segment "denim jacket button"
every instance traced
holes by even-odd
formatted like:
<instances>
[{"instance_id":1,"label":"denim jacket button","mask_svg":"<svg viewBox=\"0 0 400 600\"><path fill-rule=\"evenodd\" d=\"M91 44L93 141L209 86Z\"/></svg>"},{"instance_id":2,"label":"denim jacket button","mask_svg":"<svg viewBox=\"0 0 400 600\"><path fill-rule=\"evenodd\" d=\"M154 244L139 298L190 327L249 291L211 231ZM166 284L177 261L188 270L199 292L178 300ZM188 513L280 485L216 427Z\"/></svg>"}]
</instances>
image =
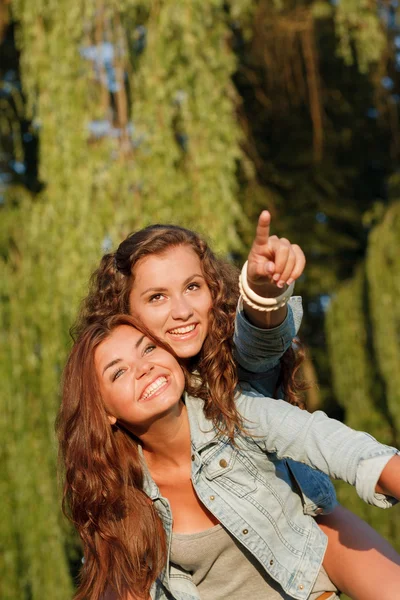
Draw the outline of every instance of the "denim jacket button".
<instances>
[{"instance_id":1,"label":"denim jacket button","mask_svg":"<svg viewBox=\"0 0 400 600\"><path fill-rule=\"evenodd\" d=\"M245 535L248 534L248 529L245 529L241 532Z\"/></svg>"},{"instance_id":2,"label":"denim jacket button","mask_svg":"<svg viewBox=\"0 0 400 600\"><path fill-rule=\"evenodd\" d=\"M304 585L302 584L301 584L298 586L300 590L303 590L304 589Z\"/></svg>"},{"instance_id":3,"label":"denim jacket button","mask_svg":"<svg viewBox=\"0 0 400 600\"><path fill-rule=\"evenodd\" d=\"M221 459L219 462L219 464L222 468L226 468L228 464L226 460L225 459Z\"/></svg>"},{"instance_id":4,"label":"denim jacket button","mask_svg":"<svg viewBox=\"0 0 400 600\"><path fill-rule=\"evenodd\" d=\"M274 564L274 560L272 558L269 563L271 566Z\"/></svg>"},{"instance_id":5,"label":"denim jacket button","mask_svg":"<svg viewBox=\"0 0 400 600\"><path fill-rule=\"evenodd\" d=\"M211 501L215 500L215 496L213 495L211 495L210 498Z\"/></svg>"},{"instance_id":6,"label":"denim jacket button","mask_svg":"<svg viewBox=\"0 0 400 600\"><path fill-rule=\"evenodd\" d=\"M195 456L193 453L191 456L191 460L194 461L195 461Z\"/></svg>"}]
</instances>

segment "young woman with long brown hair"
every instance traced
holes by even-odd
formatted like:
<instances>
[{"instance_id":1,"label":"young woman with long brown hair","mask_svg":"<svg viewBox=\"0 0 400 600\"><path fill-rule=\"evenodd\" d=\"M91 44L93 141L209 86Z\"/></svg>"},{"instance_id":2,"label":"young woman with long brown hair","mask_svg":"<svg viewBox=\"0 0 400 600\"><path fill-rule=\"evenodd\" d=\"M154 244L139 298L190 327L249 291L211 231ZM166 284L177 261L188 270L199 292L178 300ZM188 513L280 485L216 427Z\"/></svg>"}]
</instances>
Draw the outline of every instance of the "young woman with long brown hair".
<instances>
[{"instance_id":1,"label":"young woman with long brown hair","mask_svg":"<svg viewBox=\"0 0 400 600\"><path fill-rule=\"evenodd\" d=\"M273 396L281 377L285 383L285 399L298 404L299 400L293 377L295 360L291 342L295 334L294 319L297 304L291 306L287 314L285 306L273 312L260 312L247 305L237 313L234 345L235 312L238 296L238 273L232 266L216 258L204 241L194 232L175 226L151 226L128 237L114 254L105 256L92 281L92 289L84 304L78 323L78 330L104 316L123 312L137 314L154 334L168 343L180 358L185 360L188 369L197 374L197 394L208 397L207 416L217 422L221 416L227 418L235 412L234 393L239 378L242 390L249 384L265 396ZM395 567L385 556L386 542L360 520L342 507L335 508L335 495L329 479L299 463L287 461L284 466L292 489L300 491L305 513L315 516L332 511L330 515L318 518L319 525L329 538L325 559L332 577L343 589L354 590L353 597L365 599L358 593L363 578L369 590L381 591L381 573ZM249 255L248 268L249 284L258 295L271 294L271 274L278 277L278 283L294 279L301 273L305 261L298 249L285 240L269 237L269 216L264 214L260 217L255 240ZM369 573L368 581L364 577L365 571Z\"/></svg>"},{"instance_id":2,"label":"young woman with long brown hair","mask_svg":"<svg viewBox=\"0 0 400 600\"><path fill-rule=\"evenodd\" d=\"M85 560L76 600L118 599L200 600L240 600L244 597L310 600L338 598L321 565L327 541L312 517L304 514L300 497L292 489L281 457L295 458L355 485L362 498L383 508L393 502L382 493L400 497L400 461L395 449L381 445L367 434L356 432L318 412L312 415L283 401L265 399L252 391L238 393L228 412L208 417L209 396L195 397L184 393L185 372L163 342L153 340L152 335L131 316L118 315L88 326L74 345L64 372L63 396L57 422L61 458L65 473L64 508L77 528L83 542ZM399 566L396 575L381 572L380 600L396 598L400 577ZM199 390L189 373L185 381L187 390L199 396ZM399 559L387 544L387 561ZM368 593L353 597L374 600L379 596Z\"/></svg>"}]
</instances>

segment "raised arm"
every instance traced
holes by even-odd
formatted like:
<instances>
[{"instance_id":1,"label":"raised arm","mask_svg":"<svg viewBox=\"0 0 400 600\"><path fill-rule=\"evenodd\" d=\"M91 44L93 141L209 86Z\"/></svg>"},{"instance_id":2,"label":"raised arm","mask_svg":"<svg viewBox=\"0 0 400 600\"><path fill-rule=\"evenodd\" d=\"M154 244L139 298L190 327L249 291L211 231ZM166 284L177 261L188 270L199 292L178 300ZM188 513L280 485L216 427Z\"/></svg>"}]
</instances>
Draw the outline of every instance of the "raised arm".
<instances>
[{"instance_id":1,"label":"raised arm","mask_svg":"<svg viewBox=\"0 0 400 600\"><path fill-rule=\"evenodd\" d=\"M241 381L250 381L249 376L246 372L260 374L258 391L268 396L273 394L279 371L279 360L290 346L300 326L302 317L301 297L292 297L287 305L272 311L257 311L241 298L238 307L235 325L235 357L240 368L239 376ZM288 240L270 236L270 213L264 210L259 217L255 238L248 259L246 280L249 288L261 297L273 298L282 294L283 288L276 285L274 277L280 286L282 282L291 283L302 274L305 264L304 254L298 246L290 244Z\"/></svg>"}]
</instances>

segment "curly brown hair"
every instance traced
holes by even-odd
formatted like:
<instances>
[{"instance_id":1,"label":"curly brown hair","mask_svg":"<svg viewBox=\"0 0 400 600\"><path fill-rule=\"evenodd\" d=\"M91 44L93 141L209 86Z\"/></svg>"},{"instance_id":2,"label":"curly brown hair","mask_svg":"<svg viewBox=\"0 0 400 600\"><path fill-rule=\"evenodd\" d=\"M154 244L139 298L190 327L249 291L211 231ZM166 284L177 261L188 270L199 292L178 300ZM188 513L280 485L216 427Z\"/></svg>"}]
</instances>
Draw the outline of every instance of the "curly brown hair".
<instances>
[{"instance_id":1,"label":"curly brown hair","mask_svg":"<svg viewBox=\"0 0 400 600\"><path fill-rule=\"evenodd\" d=\"M206 411L208 417L215 421L221 412L229 422L236 420L234 397L238 381L237 368L233 353L233 337L236 306L239 297L238 278L239 272L236 267L216 256L205 241L197 233L179 226L155 224L129 235L120 245L115 254L108 254L103 257L99 267L92 275L89 292L81 307L81 311L73 331L75 335L89 324L108 315L119 313L129 313L129 295L134 284L135 268L139 260L147 256L165 253L168 249L184 245L190 247L199 258L205 279L210 289L212 300L212 308L209 314L209 326L208 333L201 352L192 361L192 369L198 371L201 381L198 392L201 397L209 396ZM303 356L291 348L282 356L280 385L287 402L303 407L302 391L307 387L295 377ZM233 437L233 431L229 431L229 436Z\"/></svg>"},{"instance_id":2,"label":"curly brown hair","mask_svg":"<svg viewBox=\"0 0 400 600\"><path fill-rule=\"evenodd\" d=\"M168 345L155 337L139 320L129 315L113 315L89 324L74 343L63 374L62 399L56 422L56 428L59 444L59 461L63 476L63 512L73 522L83 542L84 563L80 576L80 584L74 600L99 600L110 588L121 600L134 590L137 598L147 598L150 587L165 565L167 553L166 536L156 509L143 490L144 477L138 439L118 424L111 426L106 408L101 396L94 360L95 350L118 326L127 325L138 329L157 344L176 356ZM230 413L221 414L210 410L215 416L215 426L221 431L243 430L240 417L234 408ZM191 374L183 367L186 382L185 389L191 394L199 392Z\"/></svg>"}]
</instances>

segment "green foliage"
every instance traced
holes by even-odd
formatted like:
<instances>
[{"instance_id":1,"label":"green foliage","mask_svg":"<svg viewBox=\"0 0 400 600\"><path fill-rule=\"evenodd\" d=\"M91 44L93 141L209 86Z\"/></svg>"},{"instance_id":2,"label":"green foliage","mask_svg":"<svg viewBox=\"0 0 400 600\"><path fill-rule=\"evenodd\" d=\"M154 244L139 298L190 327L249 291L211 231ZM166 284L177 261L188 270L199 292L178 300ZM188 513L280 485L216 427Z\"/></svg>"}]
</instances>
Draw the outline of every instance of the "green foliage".
<instances>
[{"instance_id":1,"label":"green foliage","mask_svg":"<svg viewBox=\"0 0 400 600\"><path fill-rule=\"evenodd\" d=\"M399 434L399 414L398 367L399 345L398 337L399 311L397 307L400 270L398 255L400 202L396 202L387 212L382 223L375 227L370 236L366 264L359 266L353 278L340 286L331 305L326 320L328 344L332 374L336 397L345 410L347 424L357 429L366 430L383 442L390 444L398 444ZM338 497L346 505L351 506L363 518L380 531L399 550L400 523L395 511L378 511L366 505L357 498L354 491L342 484L338 484Z\"/></svg>"},{"instance_id":2,"label":"green foliage","mask_svg":"<svg viewBox=\"0 0 400 600\"><path fill-rule=\"evenodd\" d=\"M395 426L398 441L400 437L400 375L398 366L400 353L400 307L399 303L400 285L400 201L395 201L388 210L382 222L371 233L366 262L371 299L370 308L374 334L374 344L378 366L386 385L386 390L388 409Z\"/></svg>"},{"instance_id":3,"label":"green foliage","mask_svg":"<svg viewBox=\"0 0 400 600\"><path fill-rule=\"evenodd\" d=\"M0 374L3 392L0 401L1 466L0 571L0 597L5 600L65 600L72 595L71 565L79 561L79 545L60 514L53 424L58 404L60 374L70 343L68 332L89 276L103 252L114 246L130 231L156 221L181 223L205 233L220 253L242 253L260 209L269 206L278 216L278 230L305 247L310 265L304 287L310 297L332 289L343 275L350 276L365 247L368 226L361 230L362 214L369 210L368 223L375 221L376 196L365 173L367 158L387 163L389 138L383 126L364 117L374 95L372 64L380 58L386 43L372 3L364 2L357 13L355 0L342 0L336 7L321 1L180 0L125 0L103 3L93 0L13 0L11 10L17 29L23 94L12 91L13 101L2 98L3 115L0 126L18 160L22 161L21 121L31 119L30 131L39 137L38 178L43 185L35 196L27 192L22 181L8 189L1 211L0 246L0 276L2 283L0 310ZM366 335L361 290L367 285L361 270L343 294L343 303L358 316L350 328L342 311L333 304L339 327L329 325L334 357L336 390L352 424L361 426L351 408L369 407L362 424L385 439L390 437L392 419L398 419L394 404L384 410L376 392L372 345ZM389 389L396 341L373 307L371 311L372 326L382 332L373 336L379 372ZM386 282L390 277L379 236L372 244L367 271L380 267ZM352 405L345 390L355 372L359 373ZM357 335L364 336L365 346L345 360L349 348L355 349ZM356 57L361 71L345 67ZM379 293L370 280L371 298ZM382 521L383 531L389 532L389 521ZM382 235L388 237L390 216ZM398 283L388 282L391 295ZM340 253L345 249L347 258L344 264ZM386 334L390 348L383 348ZM326 219L314 220L320 212Z\"/></svg>"},{"instance_id":4,"label":"green foliage","mask_svg":"<svg viewBox=\"0 0 400 600\"><path fill-rule=\"evenodd\" d=\"M244 140L245 159L240 162L240 200L252 226L245 223L239 228L246 248L251 241L259 211L267 207L273 214L273 232L299 244L308 258L305 274L296 285L296 292L302 295L306 313L300 334L316 367L323 406L333 415L340 417L332 386L324 335L324 311L321 302L332 294L341 281L350 277L365 254L369 230L379 217L379 208L385 211L387 202L384 179L397 164L393 159L396 135L389 117L393 110L392 91L387 92L380 83L385 74L392 76L396 87L396 76L384 67L384 57L390 52L386 45L390 35L378 17L375 2L357 14L354 2L344 0L336 4L328 2L283 2L284 10L277 13L271 3L255 2L252 37L236 35L239 66L235 79L242 101L239 114L246 136ZM373 62L367 46L355 45L355 36L366 27L367 14L387 37L379 65ZM341 56L341 39L348 39L354 63L349 67ZM359 68L360 60L369 66L363 73ZM342 29L339 37L337 23L339 18ZM375 118L374 108L379 108L379 118Z\"/></svg>"},{"instance_id":5,"label":"green foliage","mask_svg":"<svg viewBox=\"0 0 400 600\"><path fill-rule=\"evenodd\" d=\"M355 60L357 60L361 72L367 72L372 63L377 63L381 58L387 44L387 38L382 21L379 17L377 6L369 0L348 0L339 2L335 14L335 24L339 40L338 49L338 55L344 60L347 65L352 65Z\"/></svg>"},{"instance_id":6,"label":"green foliage","mask_svg":"<svg viewBox=\"0 0 400 600\"><path fill-rule=\"evenodd\" d=\"M254 222L261 209L268 207L274 214L274 230L300 244L309 260L303 292L309 297L332 290L339 280L351 276L354 266L364 255L369 227L363 223L363 215L385 194L382 183L386 170L391 168L390 146L392 133L387 117L389 98L384 100L380 119L371 118L367 110L374 106L377 93L377 70L372 68L365 74L353 66L348 68L337 54L338 41L335 28L336 8L331 18L313 13L320 3L292 3L294 8L280 17L259 2L256 27L252 40L241 44L239 69L236 79L239 92L244 99L241 116L247 134L244 146L248 160L242 163L241 199L245 211ZM337 11L348 11L353 2L339 2ZM243 232L245 246L249 243L253 230ZM305 50L306 40L314 49L310 56ZM307 75L315 71L314 78ZM327 260L331 268L326 269Z\"/></svg>"},{"instance_id":7,"label":"green foliage","mask_svg":"<svg viewBox=\"0 0 400 600\"><path fill-rule=\"evenodd\" d=\"M0 426L4 443L2 497L1 541L5 544L1 567L4 573L1 595L4 600L66 600L72 597L71 562L78 546L60 515L60 496L56 480L56 446L52 427L59 402L59 384L62 367L70 344L68 332L94 266L108 246L114 246L131 230L155 221L176 222L205 231L219 251L226 253L240 245L234 222L242 216L236 198L236 163L240 156L240 134L234 111L235 94L231 79L236 60L227 43L228 31L222 2L181 1L179 7L171 0L156 5L147 1L111 4L102 12L96 2L26 2L15 0L12 8L18 24L23 89L27 99L27 110L40 134L39 177L45 187L35 198L20 187L9 188L2 212L2 226L0 238L2 287L0 318L4 327L1 339L2 419ZM103 42L111 41L115 50L112 61L116 83L115 88L98 79L98 72L84 55L84 49L100 52ZM94 121L108 122L115 135L94 136L90 128ZM146 45L139 53L135 45L135 26L146 27Z\"/></svg>"},{"instance_id":8,"label":"green foliage","mask_svg":"<svg viewBox=\"0 0 400 600\"><path fill-rule=\"evenodd\" d=\"M206 223L208 235L215 241L220 252L239 245L233 225L240 213L236 200L236 161L240 158L239 142L240 136L233 109L235 94L231 79L235 66L235 58L226 43L229 33L221 2L188 1L177 6L175 2L164 2L162 11L151 13L147 22L148 34L148 47L139 62L133 83L136 90L133 111L137 132L144 140L135 157L135 178L141 182L140 201L143 223L154 222L154 218L166 222L177 219L197 229ZM222 232L220 220L215 219L216 208L221 216L229 214L227 228ZM175 209L179 201L179 212Z\"/></svg>"},{"instance_id":9,"label":"green foliage","mask_svg":"<svg viewBox=\"0 0 400 600\"><path fill-rule=\"evenodd\" d=\"M341 286L337 292L332 302L326 318L328 349L330 353L332 372L332 379L336 396L345 410L347 424L354 428L368 431L377 437L382 442L390 443L394 440L389 416L385 413L384 390L373 353L371 335L372 331L368 321L368 292L364 266L357 269L353 278Z\"/></svg>"}]
</instances>

